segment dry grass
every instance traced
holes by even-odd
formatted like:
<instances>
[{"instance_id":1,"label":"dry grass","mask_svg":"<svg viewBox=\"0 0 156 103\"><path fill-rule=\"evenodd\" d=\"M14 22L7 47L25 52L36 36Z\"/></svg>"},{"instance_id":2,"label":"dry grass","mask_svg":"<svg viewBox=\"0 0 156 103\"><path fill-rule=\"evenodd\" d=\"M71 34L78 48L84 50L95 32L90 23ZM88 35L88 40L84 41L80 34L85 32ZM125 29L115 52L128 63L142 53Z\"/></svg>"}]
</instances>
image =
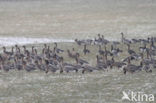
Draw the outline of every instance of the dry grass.
<instances>
[{"instance_id":1,"label":"dry grass","mask_svg":"<svg viewBox=\"0 0 156 103\"><path fill-rule=\"evenodd\" d=\"M117 102L122 103L121 97L122 97L122 90L143 91L141 92L156 94L155 88L156 86L156 81L155 83L156 75L156 70L153 70L153 73L149 74L142 71L138 73L124 75L121 69L119 69L113 68L113 69L106 72L100 71L96 71L92 73L88 73L84 74L71 72L72 73L62 73L64 74L54 73L56 74L50 73L46 74L43 72L37 70L29 73L25 71L22 71L12 70L8 72L0 71L0 103L100 103L106 103L104 102L111 103L115 103ZM63 44L61 43L57 46L65 50L70 48L75 47L76 51L80 52L81 54L81 58L85 59L91 63L91 65L95 65L96 56L98 48L95 46L88 46L88 49L92 50L91 51L91 53L84 56L82 53L82 46L78 47L75 43L71 44L69 43L65 43ZM124 58L128 54L125 52L121 54L119 55L121 56L114 58L117 60ZM66 53L63 53L62 56L64 56L66 62L73 62L73 60L68 58L67 57ZM125 51L126 50L127 50L126 46L120 45L119 47ZM136 46L138 47L139 44L137 45L133 45L133 49L136 49ZM39 48L43 46L40 44L35 46ZM55 45L52 44L48 44L52 47L51 48ZM28 45L29 48L32 45Z\"/></svg>"}]
</instances>

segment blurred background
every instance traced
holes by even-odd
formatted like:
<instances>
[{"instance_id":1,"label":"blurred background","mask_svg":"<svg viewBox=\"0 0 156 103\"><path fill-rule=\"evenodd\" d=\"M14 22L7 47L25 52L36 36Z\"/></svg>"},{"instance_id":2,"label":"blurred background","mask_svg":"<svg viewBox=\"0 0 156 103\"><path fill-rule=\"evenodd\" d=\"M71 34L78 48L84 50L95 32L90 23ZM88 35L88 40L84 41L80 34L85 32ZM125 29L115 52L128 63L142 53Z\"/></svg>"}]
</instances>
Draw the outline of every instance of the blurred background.
<instances>
[{"instance_id":1,"label":"blurred background","mask_svg":"<svg viewBox=\"0 0 156 103\"><path fill-rule=\"evenodd\" d=\"M73 39L77 38L81 39L86 38L93 38L99 33L103 34L107 39L120 40L120 32L124 32L125 36L129 38L153 36L156 34L156 12L155 14L156 6L156 0L0 0L0 39L3 39L5 37L14 37L18 40L19 37L40 38L67 39Z\"/></svg>"}]
</instances>

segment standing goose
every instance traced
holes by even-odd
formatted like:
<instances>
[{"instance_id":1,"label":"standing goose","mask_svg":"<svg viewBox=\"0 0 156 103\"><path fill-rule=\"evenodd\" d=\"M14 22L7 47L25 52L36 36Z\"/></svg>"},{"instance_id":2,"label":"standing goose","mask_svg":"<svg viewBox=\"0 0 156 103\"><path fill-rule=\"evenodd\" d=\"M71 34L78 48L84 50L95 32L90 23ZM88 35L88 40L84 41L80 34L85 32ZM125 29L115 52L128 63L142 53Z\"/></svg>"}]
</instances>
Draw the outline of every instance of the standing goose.
<instances>
[{"instance_id":1,"label":"standing goose","mask_svg":"<svg viewBox=\"0 0 156 103\"><path fill-rule=\"evenodd\" d=\"M61 53L65 51L61 49L60 50L57 46L57 43L55 41L54 45L55 44L56 51L57 53Z\"/></svg>"},{"instance_id":2,"label":"standing goose","mask_svg":"<svg viewBox=\"0 0 156 103\"><path fill-rule=\"evenodd\" d=\"M108 68L109 66L111 70L112 68L113 60L111 59L112 60L108 60L107 56L107 52L104 56L105 58L105 64L106 64Z\"/></svg>"},{"instance_id":3,"label":"standing goose","mask_svg":"<svg viewBox=\"0 0 156 103\"><path fill-rule=\"evenodd\" d=\"M23 47L24 55L26 55L26 52L27 50L25 45L21 46Z\"/></svg>"},{"instance_id":4,"label":"standing goose","mask_svg":"<svg viewBox=\"0 0 156 103\"><path fill-rule=\"evenodd\" d=\"M84 42L77 40L79 39L75 39L75 41L79 46Z\"/></svg>"},{"instance_id":5,"label":"standing goose","mask_svg":"<svg viewBox=\"0 0 156 103\"><path fill-rule=\"evenodd\" d=\"M77 64L83 65L84 64L90 64L88 62L84 60L79 58L79 54L77 54L77 57L75 59Z\"/></svg>"},{"instance_id":6,"label":"standing goose","mask_svg":"<svg viewBox=\"0 0 156 103\"><path fill-rule=\"evenodd\" d=\"M135 54L137 53L131 49L130 48L130 44L127 44L128 48L128 52L130 55Z\"/></svg>"},{"instance_id":7,"label":"standing goose","mask_svg":"<svg viewBox=\"0 0 156 103\"><path fill-rule=\"evenodd\" d=\"M46 68L46 72L47 74L49 70L54 73L58 70L58 66L56 65L50 64L48 60L45 60Z\"/></svg>"},{"instance_id":8,"label":"standing goose","mask_svg":"<svg viewBox=\"0 0 156 103\"><path fill-rule=\"evenodd\" d=\"M16 53L20 51L19 50L18 47L19 49L18 45L15 45L15 51Z\"/></svg>"},{"instance_id":9,"label":"standing goose","mask_svg":"<svg viewBox=\"0 0 156 103\"><path fill-rule=\"evenodd\" d=\"M23 68L23 67L22 63L23 59L21 60L17 59L19 58L14 58L14 68L18 70L22 70Z\"/></svg>"},{"instance_id":10,"label":"standing goose","mask_svg":"<svg viewBox=\"0 0 156 103\"><path fill-rule=\"evenodd\" d=\"M87 53L90 53L90 50L86 48L86 43L84 46L83 52L85 56Z\"/></svg>"},{"instance_id":11,"label":"standing goose","mask_svg":"<svg viewBox=\"0 0 156 103\"><path fill-rule=\"evenodd\" d=\"M112 61L113 61L112 66L114 66L118 68L118 69L125 65L126 65L126 63L120 62L115 62L114 58L113 56Z\"/></svg>"},{"instance_id":12,"label":"standing goose","mask_svg":"<svg viewBox=\"0 0 156 103\"><path fill-rule=\"evenodd\" d=\"M112 52L113 56L117 56L119 53L124 52L118 48L116 49L115 50L112 44L111 46L111 54Z\"/></svg>"},{"instance_id":13,"label":"standing goose","mask_svg":"<svg viewBox=\"0 0 156 103\"><path fill-rule=\"evenodd\" d=\"M99 50L98 51L100 55L103 55L105 52L101 49L101 45L99 45Z\"/></svg>"},{"instance_id":14,"label":"standing goose","mask_svg":"<svg viewBox=\"0 0 156 103\"><path fill-rule=\"evenodd\" d=\"M131 41L125 38L123 32L121 34L121 42L125 44L131 44Z\"/></svg>"},{"instance_id":15,"label":"standing goose","mask_svg":"<svg viewBox=\"0 0 156 103\"><path fill-rule=\"evenodd\" d=\"M110 42L108 40L104 39L104 38L103 34L101 39L103 39L101 41L103 46L105 44L106 45Z\"/></svg>"},{"instance_id":16,"label":"standing goose","mask_svg":"<svg viewBox=\"0 0 156 103\"><path fill-rule=\"evenodd\" d=\"M12 53L10 51L9 53L6 49L6 47L3 47L3 54L6 58L7 59L8 59L10 54Z\"/></svg>"},{"instance_id":17,"label":"standing goose","mask_svg":"<svg viewBox=\"0 0 156 103\"><path fill-rule=\"evenodd\" d=\"M8 60L14 60L14 47L12 47L11 52L10 52Z\"/></svg>"},{"instance_id":18,"label":"standing goose","mask_svg":"<svg viewBox=\"0 0 156 103\"><path fill-rule=\"evenodd\" d=\"M36 67L41 71L45 71L46 69L46 65L44 64L43 63L41 58L40 60L36 61L35 62Z\"/></svg>"},{"instance_id":19,"label":"standing goose","mask_svg":"<svg viewBox=\"0 0 156 103\"><path fill-rule=\"evenodd\" d=\"M98 70L102 70L107 69L107 66L105 62L105 57L101 58L97 55L96 57L97 61L97 62L96 66Z\"/></svg>"},{"instance_id":20,"label":"standing goose","mask_svg":"<svg viewBox=\"0 0 156 103\"><path fill-rule=\"evenodd\" d=\"M67 51L68 55L70 58L74 58L74 60L77 56L77 53L71 53L69 49ZM73 50L74 52L74 47Z\"/></svg>"},{"instance_id":21,"label":"standing goose","mask_svg":"<svg viewBox=\"0 0 156 103\"><path fill-rule=\"evenodd\" d=\"M139 51L144 52L146 52L147 47L145 46L148 44L145 43L143 47L139 47Z\"/></svg>"}]
</instances>

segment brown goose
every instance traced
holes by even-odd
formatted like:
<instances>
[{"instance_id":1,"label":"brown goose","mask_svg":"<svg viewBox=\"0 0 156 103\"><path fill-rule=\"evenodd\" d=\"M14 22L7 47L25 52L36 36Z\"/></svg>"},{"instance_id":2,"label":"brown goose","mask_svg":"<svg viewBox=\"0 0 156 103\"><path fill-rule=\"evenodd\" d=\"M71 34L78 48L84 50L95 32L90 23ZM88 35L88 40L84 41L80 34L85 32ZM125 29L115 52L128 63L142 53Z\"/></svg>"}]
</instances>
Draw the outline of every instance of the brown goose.
<instances>
[{"instance_id":1,"label":"brown goose","mask_svg":"<svg viewBox=\"0 0 156 103\"><path fill-rule=\"evenodd\" d=\"M77 57L77 53L71 53L69 49L67 51L69 57L72 58L76 58ZM73 51L76 51L74 49L73 47Z\"/></svg>"}]
</instances>

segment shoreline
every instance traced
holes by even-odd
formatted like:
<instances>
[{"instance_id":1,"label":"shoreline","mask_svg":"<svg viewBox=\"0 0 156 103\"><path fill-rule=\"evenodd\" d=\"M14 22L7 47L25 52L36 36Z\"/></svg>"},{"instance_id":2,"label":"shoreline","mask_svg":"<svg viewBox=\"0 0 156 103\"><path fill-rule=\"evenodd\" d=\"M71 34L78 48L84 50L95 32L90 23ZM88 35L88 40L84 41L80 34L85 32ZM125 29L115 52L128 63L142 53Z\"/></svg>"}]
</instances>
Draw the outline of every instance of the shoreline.
<instances>
[{"instance_id":1,"label":"shoreline","mask_svg":"<svg viewBox=\"0 0 156 103\"><path fill-rule=\"evenodd\" d=\"M63 42L67 43L74 42L74 40L70 39L72 40L68 39L61 39L47 38L32 38L28 37L30 38L26 37L0 37L0 47L5 46L12 46L17 44L20 45L36 44L45 43L50 43L59 42L57 43Z\"/></svg>"}]
</instances>

